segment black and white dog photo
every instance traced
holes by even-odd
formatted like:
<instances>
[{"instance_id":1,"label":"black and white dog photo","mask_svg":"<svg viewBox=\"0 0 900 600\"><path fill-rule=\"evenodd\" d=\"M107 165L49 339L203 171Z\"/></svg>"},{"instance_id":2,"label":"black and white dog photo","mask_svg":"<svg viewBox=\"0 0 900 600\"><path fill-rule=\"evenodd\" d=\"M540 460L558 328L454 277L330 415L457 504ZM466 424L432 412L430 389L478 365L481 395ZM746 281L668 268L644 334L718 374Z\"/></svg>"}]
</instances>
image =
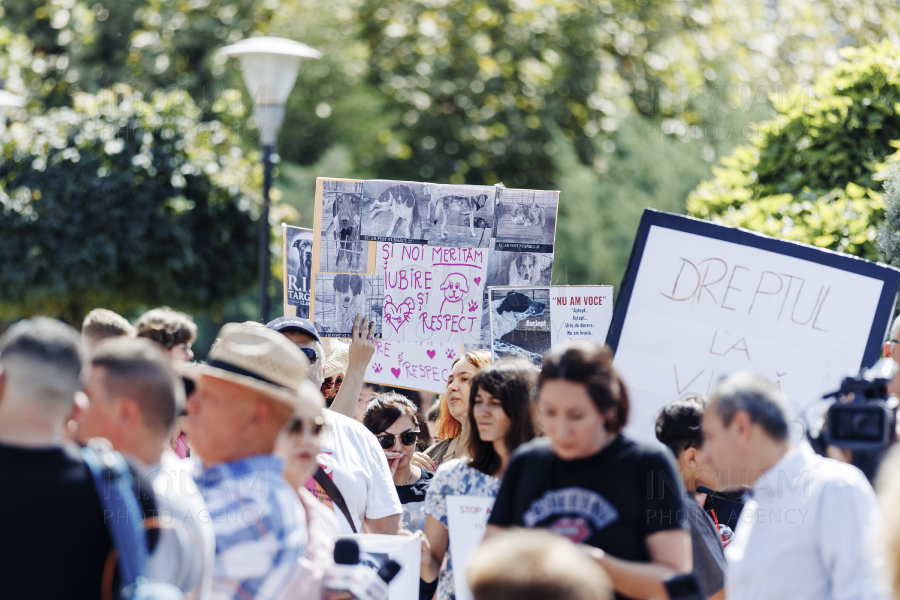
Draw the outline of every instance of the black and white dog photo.
<instances>
[{"instance_id":1,"label":"black and white dog photo","mask_svg":"<svg viewBox=\"0 0 900 600\"><path fill-rule=\"evenodd\" d=\"M325 272L364 272L367 267L367 244L360 240L361 207L362 203L362 182L337 181L327 180L324 183L320 271Z\"/></svg>"},{"instance_id":2,"label":"black and white dog photo","mask_svg":"<svg viewBox=\"0 0 900 600\"><path fill-rule=\"evenodd\" d=\"M547 296L547 303L535 300L527 293L494 289L492 293L491 306L491 326L492 348L496 359L507 357L525 358L536 364L541 364L542 354L521 347L515 342L522 343L526 340L530 340L529 346L533 349L545 350L550 347L550 339L549 320L544 319L545 310L549 304L549 289L545 292ZM533 319L535 323L529 323L528 319ZM522 329L530 326L531 330Z\"/></svg>"},{"instance_id":3,"label":"black and white dog photo","mask_svg":"<svg viewBox=\"0 0 900 600\"><path fill-rule=\"evenodd\" d=\"M290 226L285 226L284 230L285 248L285 275L286 298L287 304L296 307L296 315L305 318L309 318L309 308L312 267L313 243L313 230Z\"/></svg>"},{"instance_id":4,"label":"black and white dog photo","mask_svg":"<svg viewBox=\"0 0 900 600\"><path fill-rule=\"evenodd\" d=\"M428 228L424 214L427 210L431 195L432 184L378 180L366 180L363 185L363 199L361 230L360 236L362 240L391 241L397 243L423 243L425 239L424 230Z\"/></svg>"},{"instance_id":5,"label":"black and white dog photo","mask_svg":"<svg viewBox=\"0 0 900 600\"><path fill-rule=\"evenodd\" d=\"M376 275L338 274L326 274L318 273L316 277L314 304L314 321L319 331L328 337L350 337L356 316L367 317L376 322L376 333L381 334L381 313L380 300L383 296L383 277Z\"/></svg>"},{"instance_id":6,"label":"black and white dog photo","mask_svg":"<svg viewBox=\"0 0 900 600\"><path fill-rule=\"evenodd\" d=\"M495 188L484 186L462 186L435 184L432 188L428 212L428 223L429 229L427 239L430 245L450 246L489 247L494 218L494 205L497 192Z\"/></svg>"},{"instance_id":7,"label":"black and white dog photo","mask_svg":"<svg viewBox=\"0 0 900 600\"><path fill-rule=\"evenodd\" d=\"M532 249L542 252L548 252L554 243L558 200L558 192L509 189L502 189L499 194L497 216L496 242L501 245L500 249L505 249L504 245L522 244L534 246Z\"/></svg>"}]
</instances>

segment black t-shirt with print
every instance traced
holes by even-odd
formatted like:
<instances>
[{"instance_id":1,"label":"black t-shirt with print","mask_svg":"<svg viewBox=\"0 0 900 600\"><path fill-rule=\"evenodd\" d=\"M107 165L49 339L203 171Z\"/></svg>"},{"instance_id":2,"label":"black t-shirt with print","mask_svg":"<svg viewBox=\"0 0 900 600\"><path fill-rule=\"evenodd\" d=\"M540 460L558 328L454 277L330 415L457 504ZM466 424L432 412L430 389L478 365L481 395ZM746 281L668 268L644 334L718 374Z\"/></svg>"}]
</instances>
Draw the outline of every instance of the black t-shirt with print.
<instances>
[{"instance_id":1,"label":"black t-shirt with print","mask_svg":"<svg viewBox=\"0 0 900 600\"><path fill-rule=\"evenodd\" d=\"M620 435L605 448L589 458L566 461L554 456L548 439L536 439L522 446L513 456L503 479L489 522L494 525L547 528L576 542L596 547L617 558L648 563L650 558L645 538L660 531L687 528L682 501L682 482L672 461L664 451L640 444Z\"/></svg>"}]
</instances>

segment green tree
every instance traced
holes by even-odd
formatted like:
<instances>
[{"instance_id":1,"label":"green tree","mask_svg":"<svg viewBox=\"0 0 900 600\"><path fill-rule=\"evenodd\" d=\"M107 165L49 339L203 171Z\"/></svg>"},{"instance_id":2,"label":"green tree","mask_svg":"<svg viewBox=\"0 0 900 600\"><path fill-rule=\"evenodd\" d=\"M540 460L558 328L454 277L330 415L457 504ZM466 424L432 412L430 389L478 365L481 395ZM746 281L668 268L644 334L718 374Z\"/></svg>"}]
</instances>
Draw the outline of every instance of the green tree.
<instances>
[{"instance_id":1,"label":"green tree","mask_svg":"<svg viewBox=\"0 0 900 600\"><path fill-rule=\"evenodd\" d=\"M844 60L824 74L816 83L808 100L779 112L779 117L759 127L751 145L739 147L714 170L715 178L702 183L688 198L687 207L690 214L725 224L742 227L871 259L880 258L875 245L877 228L884 218L884 203L876 177L880 165L892 151L892 141L900 138L900 119L895 108L900 100L900 49L888 42L862 49L847 49L842 52Z\"/></svg>"},{"instance_id":2,"label":"green tree","mask_svg":"<svg viewBox=\"0 0 900 600\"><path fill-rule=\"evenodd\" d=\"M185 92L157 93L147 100L122 84L95 95L77 94L72 108L61 108L12 124L0 143L0 319L44 313L78 323L88 309L100 306L127 313L137 307L165 303L187 309L207 310L227 304L254 283L257 241L256 225L260 168L245 157L236 142L236 136L218 121L199 122L200 112Z\"/></svg>"}]
</instances>

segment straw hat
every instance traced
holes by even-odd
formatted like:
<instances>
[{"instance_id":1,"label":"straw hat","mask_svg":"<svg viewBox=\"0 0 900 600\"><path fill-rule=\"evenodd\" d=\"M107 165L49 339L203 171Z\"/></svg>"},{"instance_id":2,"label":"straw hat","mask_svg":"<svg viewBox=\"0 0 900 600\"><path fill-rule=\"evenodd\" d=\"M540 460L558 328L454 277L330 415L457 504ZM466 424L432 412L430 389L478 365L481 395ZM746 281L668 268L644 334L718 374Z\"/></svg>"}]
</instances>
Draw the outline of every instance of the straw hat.
<instances>
[{"instance_id":1,"label":"straw hat","mask_svg":"<svg viewBox=\"0 0 900 600\"><path fill-rule=\"evenodd\" d=\"M349 344L340 341L334 338L323 338L322 343L326 356L325 371L324 378L334 377L346 372L349 364Z\"/></svg>"},{"instance_id":2,"label":"straw hat","mask_svg":"<svg viewBox=\"0 0 900 600\"><path fill-rule=\"evenodd\" d=\"M307 378L309 362L305 355L289 340L281 334L255 324L233 323L224 326L220 331L216 344L211 350L207 364L186 363L181 370L186 377L197 377L202 375L232 382L262 393L297 410L320 414L320 410L312 404L299 393L300 387Z\"/></svg>"}]
</instances>

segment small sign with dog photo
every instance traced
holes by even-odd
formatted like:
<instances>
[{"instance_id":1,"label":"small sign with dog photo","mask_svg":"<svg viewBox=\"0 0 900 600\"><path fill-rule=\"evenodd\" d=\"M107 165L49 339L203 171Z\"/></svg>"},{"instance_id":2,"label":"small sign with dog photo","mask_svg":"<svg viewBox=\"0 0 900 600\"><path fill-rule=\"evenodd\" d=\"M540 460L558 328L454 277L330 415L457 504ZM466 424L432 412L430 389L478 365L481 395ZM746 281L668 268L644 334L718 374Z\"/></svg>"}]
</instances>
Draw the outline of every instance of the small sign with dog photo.
<instances>
[{"instance_id":1,"label":"small sign with dog photo","mask_svg":"<svg viewBox=\"0 0 900 600\"><path fill-rule=\"evenodd\" d=\"M432 184L431 196L428 214L428 224L427 243L432 246L457 247L488 248L492 237L496 198L498 188L487 186L461 185Z\"/></svg>"},{"instance_id":2,"label":"small sign with dog photo","mask_svg":"<svg viewBox=\"0 0 900 600\"><path fill-rule=\"evenodd\" d=\"M539 253L552 253L555 237L559 192L512 189L500 189L496 213L496 241L494 249L500 251L534 252Z\"/></svg>"},{"instance_id":3,"label":"small sign with dog photo","mask_svg":"<svg viewBox=\"0 0 900 600\"><path fill-rule=\"evenodd\" d=\"M290 226L283 224L283 264L284 298L286 311L288 305L296 307L296 316L303 318L309 318L309 310L312 275L313 230Z\"/></svg>"},{"instance_id":4,"label":"small sign with dog photo","mask_svg":"<svg viewBox=\"0 0 900 600\"><path fill-rule=\"evenodd\" d=\"M313 301L314 323L321 336L332 338L348 338L352 336L353 325L357 316L367 317L376 323L375 335L380 335L382 331L382 307L384 292L384 277L377 275L340 274L330 274L318 273L315 277L315 291Z\"/></svg>"},{"instance_id":5,"label":"small sign with dog photo","mask_svg":"<svg viewBox=\"0 0 900 600\"><path fill-rule=\"evenodd\" d=\"M527 359L536 365L540 365L545 351L551 347L550 287L531 288L493 287L489 289L490 309L491 345L494 360L511 357Z\"/></svg>"},{"instance_id":6,"label":"small sign with dog photo","mask_svg":"<svg viewBox=\"0 0 900 600\"><path fill-rule=\"evenodd\" d=\"M489 256L487 281L489 286L520 286L524 287L549 286L552 282L553 253L524 252L514 251L492 251Z\"/></svg>"},{"instance_id":7,"label":"small sign with dog photo","mask_svg":"<svg viewBox=\"0 0 900 600\"><path fill-rule=\"evenodd\" d=\"M383 180L368 180L363 183L360 239L371 241L416 244L426 244L425 233L428 228L428 214L432 184Z\"/></svg>"},{"instance_id":8,"label":"small sign with dog photo","mask_svg":"<svg viewBox=\"0 0 900 600\"><path fill-rule=\"evenodd\" d=\"M331 273L365 273L368 269L368 244L360 238L362 214L363 181L324 180L323 184L320 259L319 271Z\"/></svg>"}]
</instances>

